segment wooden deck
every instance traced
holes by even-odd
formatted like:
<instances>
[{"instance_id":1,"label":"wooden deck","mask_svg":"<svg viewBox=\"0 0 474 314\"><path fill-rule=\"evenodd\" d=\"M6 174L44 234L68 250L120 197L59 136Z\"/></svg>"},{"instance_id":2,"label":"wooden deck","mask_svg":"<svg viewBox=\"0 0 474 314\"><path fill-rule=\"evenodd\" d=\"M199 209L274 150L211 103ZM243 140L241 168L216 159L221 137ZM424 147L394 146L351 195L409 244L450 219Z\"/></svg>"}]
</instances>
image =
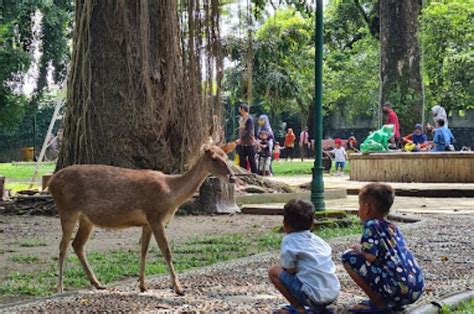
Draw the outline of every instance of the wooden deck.
<instances>
[{"instance_id":1,"label":"wooden deck","mask_svg":"<svg viewBox=\"0 0 474 314\"><path fill-rule=\"evenodd\" d=\"M474 183L474 152L422 152L416 153L398 152L395 153L352 154L349 158L351 166L350 179L360 181L377 181L400 182L459 183Z\"/></svg>"}]
</instances>

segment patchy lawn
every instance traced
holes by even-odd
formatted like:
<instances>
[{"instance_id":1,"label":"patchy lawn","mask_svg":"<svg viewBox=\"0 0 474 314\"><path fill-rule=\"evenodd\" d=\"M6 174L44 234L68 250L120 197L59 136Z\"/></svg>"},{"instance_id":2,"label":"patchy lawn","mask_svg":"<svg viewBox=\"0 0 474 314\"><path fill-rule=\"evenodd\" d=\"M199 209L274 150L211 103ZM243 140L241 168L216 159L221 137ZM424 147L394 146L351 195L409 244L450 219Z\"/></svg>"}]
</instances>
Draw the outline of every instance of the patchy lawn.
<instances>
[{"instance_id":1,"label":"patchy lawn","mask_svg":"<svg viewBox=\"0 0 474 314\"><path fill-rule=\"evenodd\" d=\"M314 162L310 161L302 161L304 162L298 161L287 162L284 160L279 160L281 161L271 163L273 169L274 175L279 176L285 176L306 175L311 175ZM344 172L349 174L350 170L350 162L346 161ZM332 166L331 173L335 173L335 164L334 161Z\"/></svg>"}]
</instances>

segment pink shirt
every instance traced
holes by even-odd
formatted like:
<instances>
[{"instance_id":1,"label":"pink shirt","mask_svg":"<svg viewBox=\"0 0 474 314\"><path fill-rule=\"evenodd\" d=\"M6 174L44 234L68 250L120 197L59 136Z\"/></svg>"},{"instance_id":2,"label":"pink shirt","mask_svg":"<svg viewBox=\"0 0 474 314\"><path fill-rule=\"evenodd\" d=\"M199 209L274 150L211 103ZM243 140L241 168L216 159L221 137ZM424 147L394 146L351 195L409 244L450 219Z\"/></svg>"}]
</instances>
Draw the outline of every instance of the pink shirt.
<instances>
[{"instance_id":1,"label":"pink shirt","mask_svg":"<svg viewBox=\"0 0 474 314\"><path fill-rule=\"evenodd\" d=\"M387 115L386 121L385 124L393 124L394 126L394 134L395 138L399 138L400 136L400 131L399 120L397 114L392 110L390 110Z\"/></svg>"}]
</instances>

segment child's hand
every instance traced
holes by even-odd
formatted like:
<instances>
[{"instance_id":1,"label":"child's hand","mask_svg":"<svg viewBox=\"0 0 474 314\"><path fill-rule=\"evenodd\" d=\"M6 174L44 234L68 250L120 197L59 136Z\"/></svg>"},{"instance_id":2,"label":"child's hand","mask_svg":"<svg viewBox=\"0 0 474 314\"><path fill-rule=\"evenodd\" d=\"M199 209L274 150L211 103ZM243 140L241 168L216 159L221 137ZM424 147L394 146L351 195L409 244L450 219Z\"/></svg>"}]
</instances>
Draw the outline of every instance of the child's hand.
<instances>
[{"instance_id":1,"label":"child's hand","mask_svg":"<svg viewBox=\"0 0 474 314\"><path fill-rule=\"evenodd\" d=\"M357 243L358 244L353 244L351 247L352 250L359 252L361 251L361 245Z\"/></svg>"}]
</instances>

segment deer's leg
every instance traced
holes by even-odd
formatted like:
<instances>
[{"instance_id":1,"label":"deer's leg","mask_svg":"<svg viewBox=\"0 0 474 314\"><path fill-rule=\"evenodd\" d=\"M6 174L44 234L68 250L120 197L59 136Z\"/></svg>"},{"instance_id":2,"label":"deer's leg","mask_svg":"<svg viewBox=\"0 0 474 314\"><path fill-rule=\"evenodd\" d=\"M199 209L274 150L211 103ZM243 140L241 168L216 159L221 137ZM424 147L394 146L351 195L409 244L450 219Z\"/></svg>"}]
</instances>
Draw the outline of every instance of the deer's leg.
<instances>
[{"instance_id":1,"label":"deer's leg","mask_svg":"<svg viewBox=\"0 0 474 314\"><path fill-rule=\"evenodd\" d=\"M68 220L61 217L62 237L59 247L59 260L58 264L59 266L59 270L57 288L58 293L63 293L63 270L64 262L67 252L68 247L71 240L71 236L73 232L77 219L76 217L68 217Z\"/></svg>"},{"instance_id":2,"label":"deer's leg","mask_svg":"<svg viewBox=\"0 0 474 314\"><path fill-rule=\"evenodd\" d=\"M152 222L151 227L158 245L167 263L170 272L171 278L171 283L175 291L179 295L183 295L184 293L176 275L172 261L172 256L164 230L164 228L161 222L153 223Z\"/></svg>"},{"instance_id":3,"label":"deer's leg","mask_svg":"<svg viewBox=\"0 0 474 314\"><path fill-rule=\"evenodd\" d=\"M151 229L148 225L143 227L142 235L141 240L141 248L140 269L139 279L140 291L144 293L147 289L145 283L145 271L146 257L151 237L152 231Z\"/></svg>"},{"instance_id":4,"label":"deer's leg","mask_svg":"<svg viewBox=\"0 0 474 314\"><path fill-rule=\"evenodd\" d=\"M94 274L89 265L84 249L86 243L93 229L93 225L88 221L85 218L81 218L80 221L79 228L72 244L73 248L79 259L82 265L87 277L93 286L99 289L105 289L96 278Z\"/></svg>"}]
</instances>

